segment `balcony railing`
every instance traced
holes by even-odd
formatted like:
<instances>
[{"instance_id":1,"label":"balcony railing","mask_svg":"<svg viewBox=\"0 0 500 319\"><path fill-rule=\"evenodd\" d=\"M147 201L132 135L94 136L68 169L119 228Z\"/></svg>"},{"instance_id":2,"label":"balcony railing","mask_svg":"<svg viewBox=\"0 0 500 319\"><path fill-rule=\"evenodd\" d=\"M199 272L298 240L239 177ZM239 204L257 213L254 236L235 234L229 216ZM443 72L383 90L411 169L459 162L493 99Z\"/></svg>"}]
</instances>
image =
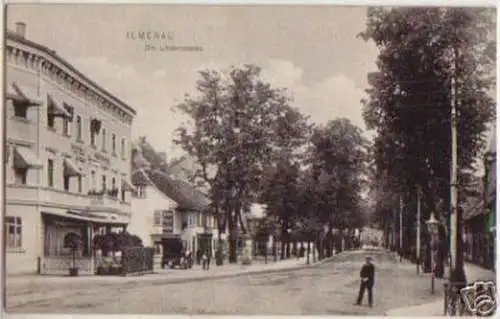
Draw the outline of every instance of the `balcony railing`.
<instances>
[{"instance_id":1,"label":"balcony railing","mask_svg":"<svg viewBox=\"0 0 500 319\"><path fill-rule=\"evenodd\" d=\"M84 194L67 192L65 191L52 188L21 185L7 185L6 190L6 197L7 203L12 202L22 203L39 202L43 202L53 204L60 206L68 206L80 209L89 207L93 210L100 210L105 211L110 210L118 210L124 212L130 212L130 204L128 203L121 202L118 197L112 197L107 194L100 194L94 193Z\"/></svg>"}]
</instances>

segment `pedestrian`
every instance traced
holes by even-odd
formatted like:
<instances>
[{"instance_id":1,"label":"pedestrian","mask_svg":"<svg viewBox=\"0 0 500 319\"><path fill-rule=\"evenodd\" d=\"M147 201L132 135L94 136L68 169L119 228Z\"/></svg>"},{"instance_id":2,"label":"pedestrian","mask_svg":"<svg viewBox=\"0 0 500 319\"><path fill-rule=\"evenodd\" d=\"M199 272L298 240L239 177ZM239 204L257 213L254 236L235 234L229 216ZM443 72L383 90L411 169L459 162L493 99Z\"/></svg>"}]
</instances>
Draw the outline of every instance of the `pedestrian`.
<instances>
[{"instance_id":1,"label":"pedestrian","mask_svg":"<svg viewBox=\"0 0 500 319\"><path fill-rule=\"evenodd\" d=\"M198 248L196 251L196 264L199 265L201 261L202 255L202 250Z\"/></svg>"},{"instance_id":2,"label":"pedestrian","mask_svg":"<svg viewBox=\"0 0 500 319\"><path fill-rule=\"evenodd\" d=\"M373 293L372 291L374 283L375 268L372 262L371 257L366 257L366 263L362 267L360 272L360 276L361 280L357 301L354 305L361 305L363 298L365 289L368 290L368 298L369 306L372 307L373 305Z\"/></svg>"},{"instance_id":3,"label":"pedestrian","mask_svg":"<svg viewBox=\"0 0 500 319\"><path fill-rule=\"evenodd\" d=\"M210 250L207 250L206 255L206 269L209 270L211 258L211 254Z\"/></svg>"},{"instance_id":4,"label":"pedestrian","mask_svg":"<svg viewBox=\"0 0 500 319\"><path fill-rule=\"evenodd\" d=\"M206 252L203 252L202 257L202 269L204 270L208 270L208 257Z\"/></svg>"}]
</instances>

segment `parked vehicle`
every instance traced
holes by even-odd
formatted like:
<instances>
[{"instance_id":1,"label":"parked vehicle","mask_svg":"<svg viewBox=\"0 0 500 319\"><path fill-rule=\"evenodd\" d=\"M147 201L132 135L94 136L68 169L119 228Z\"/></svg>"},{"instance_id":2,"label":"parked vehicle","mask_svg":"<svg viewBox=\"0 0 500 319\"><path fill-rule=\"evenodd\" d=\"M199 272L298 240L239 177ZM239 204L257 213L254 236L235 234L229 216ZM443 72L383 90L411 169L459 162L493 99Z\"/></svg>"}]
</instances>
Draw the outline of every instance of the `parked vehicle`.
<instances>
[{"instance_id":1,"label":"parked vehicle","mask_svg":"<svg viewBox=\"0 0 500 319\"><path fill-rule=\"evenodd\" d=\"M177 238L164 238L162 241L163 250L162 263L162 268L168 267L172 269L178 267L182 269L187 269L192 268L193 260L192 253L184 250L181 239Z\"/></svg>"}]
</instances>

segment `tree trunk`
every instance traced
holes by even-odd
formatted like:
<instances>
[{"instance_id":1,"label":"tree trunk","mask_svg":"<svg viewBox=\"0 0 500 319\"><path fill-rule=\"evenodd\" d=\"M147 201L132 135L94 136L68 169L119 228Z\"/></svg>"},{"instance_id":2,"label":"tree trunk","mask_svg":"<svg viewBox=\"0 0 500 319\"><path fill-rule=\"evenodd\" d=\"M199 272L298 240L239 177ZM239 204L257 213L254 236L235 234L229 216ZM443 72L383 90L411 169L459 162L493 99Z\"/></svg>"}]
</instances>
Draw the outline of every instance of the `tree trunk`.
<instances>
[{"instance_id":1,"label":"tree trunk","mask_svg":"<svg viewBox=\"0 0 500 319\"><path fill-rule=\"evenodd\" d=\"M435 263L435 271L436 278L442 278L444 277L445 265L445 261L447 257L446 247L446 234L444 228L445 227L440 226L439 229L439 236L437 257Z\"/></svg>"},{"instance_id":2,"label":"tree trunk","mask_svg":"<svg viewBox=\"0 0 500 319\"><path fill-rule=\"evenodd\" d=\"M229 213L228 219L229 225L228 223L229 233L229 263L237 263L237 249L236 226L235 219L232 215L232 209L228 210L228 215Z\"/></svg>"},{"instance_id":3,"label":"tree trunk","mask_svg":"<svg viewBox=\"0 0 500 319\"><path fill-rule=\"evenodd\" d=\"M280 241L280 249L281 247L280 254L280 260L284 260L285 258L285 244L286 244L284 240L283 236L281 236Z\"/></svg>"},{"instance_id":4,"label":"tree trunk","mask_svg":"<svg viewBox=\"0 0 500 319\"><path fill-rule=\"evenodd\" d=\"M287 233L286 249L286 258L289 259L290 259L291 255L291 245L290 240L288 235Z\"/></svg>"},{"instance_id":5,"label":"tree trunk","mask_svg":"<svg viewBox=\"0 0 500 319\"><path fill-rule=\"evenodd\" d=\"M311 246L311 241L309 240L307 240L307 253L306 251L307 257L306 255L307 264L310 264L310 260Z\"/></svg>"},{"instance_id":6,"label":"tree trunk","mask_svg":"<svg viewBox=\"0 0 500 319\"><path fill-rule=\"evenodd\" d=\"M277 262L277 237L273 235L272 254L273 253L274 262Z\"/></svg>"}]
</instances>

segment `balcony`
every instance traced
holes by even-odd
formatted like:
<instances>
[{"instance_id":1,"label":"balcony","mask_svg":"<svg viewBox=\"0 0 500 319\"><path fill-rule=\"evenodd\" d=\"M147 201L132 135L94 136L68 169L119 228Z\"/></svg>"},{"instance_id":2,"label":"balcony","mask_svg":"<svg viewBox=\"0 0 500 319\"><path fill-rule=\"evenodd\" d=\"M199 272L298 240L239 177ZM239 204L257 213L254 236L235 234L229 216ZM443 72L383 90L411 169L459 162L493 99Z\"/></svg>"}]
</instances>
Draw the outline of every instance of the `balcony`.
<instances>
[{"instance_id":1,"label":"balcony","mask_svg":"<svg viewBox=\"0 0 500 319\"><path fill-rule=\"evenodd\" d=\"M107 209L118 210L126 212L129 212L131 206L124 203L122 203L119 199L117 195L113 196L113 195L106 192L92 192L92 191L88 193L89 205L92 210L98 210L106 208Z\"/></svg>"},{"instance_id":2,"label":"balcony","mask_svg":"<svg viewBox=\"0 0 500 319\"><path fill-rule=\"evenodd\" d=\"M15 202L21 204L27 204L34 202L46 203L64 207L84 207L88 206L88 199L85 195L65 192L64 191L46 187L41 187L22 185L7 185L6 190L6 196L7 202Z\"/></svg>"},{"instance_id":3,"label":"balcony","mask_svg":"<svg viewBox=\"0 0 500 319\"><path fill-rule=\"evenodd\" d=\"M52 188L21 185L7 185L6 190L6 199L7 203L16 203L21 205L39 202L57 206L78 209L85 209L89 208L94 211L100 211L104 212L109 211L120 211L126 213L130 213L130 204L122 202L117 198L113 198L108 195L90 195L66 192L65 191Z\"/></svg>"}]
</instances>

